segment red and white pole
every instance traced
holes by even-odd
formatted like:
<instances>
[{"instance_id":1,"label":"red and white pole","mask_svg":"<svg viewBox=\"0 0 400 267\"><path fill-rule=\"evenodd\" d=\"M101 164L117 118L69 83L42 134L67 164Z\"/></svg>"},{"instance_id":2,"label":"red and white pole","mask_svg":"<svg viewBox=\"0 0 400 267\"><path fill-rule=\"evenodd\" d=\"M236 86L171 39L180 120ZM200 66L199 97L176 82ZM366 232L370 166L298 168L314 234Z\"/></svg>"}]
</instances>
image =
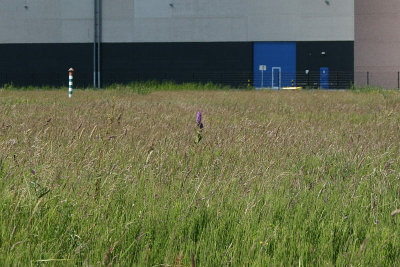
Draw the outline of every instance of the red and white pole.
<instances>
[{"instance_id":1,"label":"red and white pole","mask_svg":"<svg viewBox=\"0 0 400 267\"><path fill-rule=\"evenodd\" d=\"M69 71L69 98L73 97L72 96L73 88L73 76L74 70L75 69L71 68L67 71Z\"/></svg>"}]
</instances>

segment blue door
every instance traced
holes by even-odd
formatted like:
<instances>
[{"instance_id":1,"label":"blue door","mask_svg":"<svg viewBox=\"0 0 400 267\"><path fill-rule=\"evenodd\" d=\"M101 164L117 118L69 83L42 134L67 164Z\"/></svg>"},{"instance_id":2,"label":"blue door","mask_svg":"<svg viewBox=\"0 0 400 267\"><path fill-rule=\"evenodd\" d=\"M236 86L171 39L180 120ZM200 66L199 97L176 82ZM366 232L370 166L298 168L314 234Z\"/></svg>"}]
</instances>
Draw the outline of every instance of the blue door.
<instances>
[{"instance_id":1,"label":"blue door","mask_svg":"<svg viewBox=\"0 0 400 267\"><path fill-rule=\"evenodd\" d=\"M329 68L325 67L321 67L320 70L320 88L323 89L329 89Z\"/></svg>"},{"instance_id":2,"label":"blue door","mask_svg":"<svg viewBox=\"0 0 400 267\"><path fill-rule=\"evenodd\" d=\"M292 80L296 83L296 42L254 42L253 59L254 64L253 68L254 78L253 83L256 88L278 88L291 86Z\"/></svg>"},{"instance_id":3,"label":"blue door","mask_svg":"<svg viewBox=\"0 0 400 267\"><path fill-rule=\"evenodd\" d=\"M281 68L279 67L272 67L272 89L280 89L281 87Z\"/></svg>"}]
</instances>

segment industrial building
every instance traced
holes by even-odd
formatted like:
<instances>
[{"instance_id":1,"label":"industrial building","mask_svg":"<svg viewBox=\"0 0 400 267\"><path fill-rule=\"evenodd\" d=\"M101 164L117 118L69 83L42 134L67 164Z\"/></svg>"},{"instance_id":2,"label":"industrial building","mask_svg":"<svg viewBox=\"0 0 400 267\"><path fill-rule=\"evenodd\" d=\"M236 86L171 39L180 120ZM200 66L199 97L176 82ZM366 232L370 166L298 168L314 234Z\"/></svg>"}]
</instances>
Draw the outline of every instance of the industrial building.
<instances>
[{"instance_id":1,"label":"industrial building","mask_svg":"<svg viewBox=\"0 0 400 267\"><path fill-rule=\"evenodd\" d=\"M0 0L0 84L11 83L18 85L66 85L67 71L70 67L76 68L75 81L78 87L94 86L98 87L113 83L124 83L147 80L170 80L178 82L212 82L244 86L250 84L258 88L263 87L279 88L293 85L329 88L347 88L354 80L354 56L355 16L354 1L349 0L147 0ZM362 58L356 50L358 60L357 70L362 70ZM359 3L375 1L358 0Z\"/></svg>"}]
</instances>

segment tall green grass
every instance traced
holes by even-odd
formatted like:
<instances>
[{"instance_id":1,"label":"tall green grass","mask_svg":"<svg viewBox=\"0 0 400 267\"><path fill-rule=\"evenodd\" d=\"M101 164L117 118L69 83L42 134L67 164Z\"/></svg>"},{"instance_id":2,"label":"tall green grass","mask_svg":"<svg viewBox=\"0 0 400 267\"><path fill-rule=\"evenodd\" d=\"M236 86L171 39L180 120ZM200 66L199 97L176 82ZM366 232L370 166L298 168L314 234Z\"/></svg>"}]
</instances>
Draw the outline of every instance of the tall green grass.
<instances>
[{"instance_id":1,"label":"tall green grass","mask_svg":"<svg viewBox=\"0 0 400 267\"><path fill-rule=\"evenodd\" d=\"M333 265L344 266L396 266L400 264L400 216L391 216L391 212L400 207L399 129L400 117L400 93L369 93L308 91L301 92L243 91L158 91L143 95L134 90L105 90L101 91L77 91L70 100L62 91L0 91L1 134L0 139L0 265L104 266L249 266ZM202 110L204 123L203 138L199 144L194 144L197 110Z\"/></svg>"},{"instance_id":2,"label":"tall green grass","mask_svg":"<svg viewBox=\"0 0 400 267\"><path fill-rule=\"evenodd\" d=\"M152 92L161 91L199 91L220 90L239 89L226 85L218 84L210 82L206 83L177 83L170 81L145 81L141 82L133 82L125 84L121 84L115 83L116 84L107 85L101 89L110 90L125 90L134 92L140 94L148 94ZM41 90L39 91L60 90L68 90L68 87L40 86L16 86L11 83L9 84L5 84L0 87L0 90L7 90L16 91L14 90L24 91ZM91 87L84 88L79 87L74 90L98 90ZM248 87L242 88L238 87L241 89L249 89Z\"/></svg>"},{"instance_id":3,"label":"tall green grass","mask_svg":"<svg viewBox=\"0 0 400 267\"><path fill-rule=\"evenodd\" d=\"M234 89L230 86L219 84L211 83L211 82L203 84L201 83L178 83L167 81L160 82L158 81L150 81L148 82L134 82L127 84L113 84L104 88L111 90L127 90L132 91L139 94L148 94L152 92L163 91L199 91L220 90L225 90Z\"/></svg>"}]
</instances>

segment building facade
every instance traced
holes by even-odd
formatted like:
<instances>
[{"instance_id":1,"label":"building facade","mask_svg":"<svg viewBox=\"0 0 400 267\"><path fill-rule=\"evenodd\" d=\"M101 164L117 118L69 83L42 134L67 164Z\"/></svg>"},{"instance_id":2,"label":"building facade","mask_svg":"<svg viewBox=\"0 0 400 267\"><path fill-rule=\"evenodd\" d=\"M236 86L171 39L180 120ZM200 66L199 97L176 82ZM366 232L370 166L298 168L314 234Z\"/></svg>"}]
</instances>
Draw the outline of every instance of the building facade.
<instances>
[{"instance_id":1,"label":"building facade","mask_svg":"<svg viewBox=\"0 0 400 267\"><path fill-rule=\"evenodd\" d=\"M386 88L400 88L400 31L400 1L396 0L387 0L383 1L373 0L355 0L355 83L358 85L363 85L378 86Z\"/></svg>"},{"instance_id":2,"label":"building facade","mask_svg":"<svg viewBox=\"0 0 400 267\"><path fill-rule=\"evenodd\" d=\"M179 82L212 82L246 86L249 82L256 87L277 87L296 85L332 88L343 88L353 81L354 67L354 1L348 0L149 0L0 0L0 83L43 85L59 85L65 83L65 76L69 67L75 67L77 86L90 86L100 78L101 84L120 83L145 80L173 80Z\"/></svg>"}]
</instances>

